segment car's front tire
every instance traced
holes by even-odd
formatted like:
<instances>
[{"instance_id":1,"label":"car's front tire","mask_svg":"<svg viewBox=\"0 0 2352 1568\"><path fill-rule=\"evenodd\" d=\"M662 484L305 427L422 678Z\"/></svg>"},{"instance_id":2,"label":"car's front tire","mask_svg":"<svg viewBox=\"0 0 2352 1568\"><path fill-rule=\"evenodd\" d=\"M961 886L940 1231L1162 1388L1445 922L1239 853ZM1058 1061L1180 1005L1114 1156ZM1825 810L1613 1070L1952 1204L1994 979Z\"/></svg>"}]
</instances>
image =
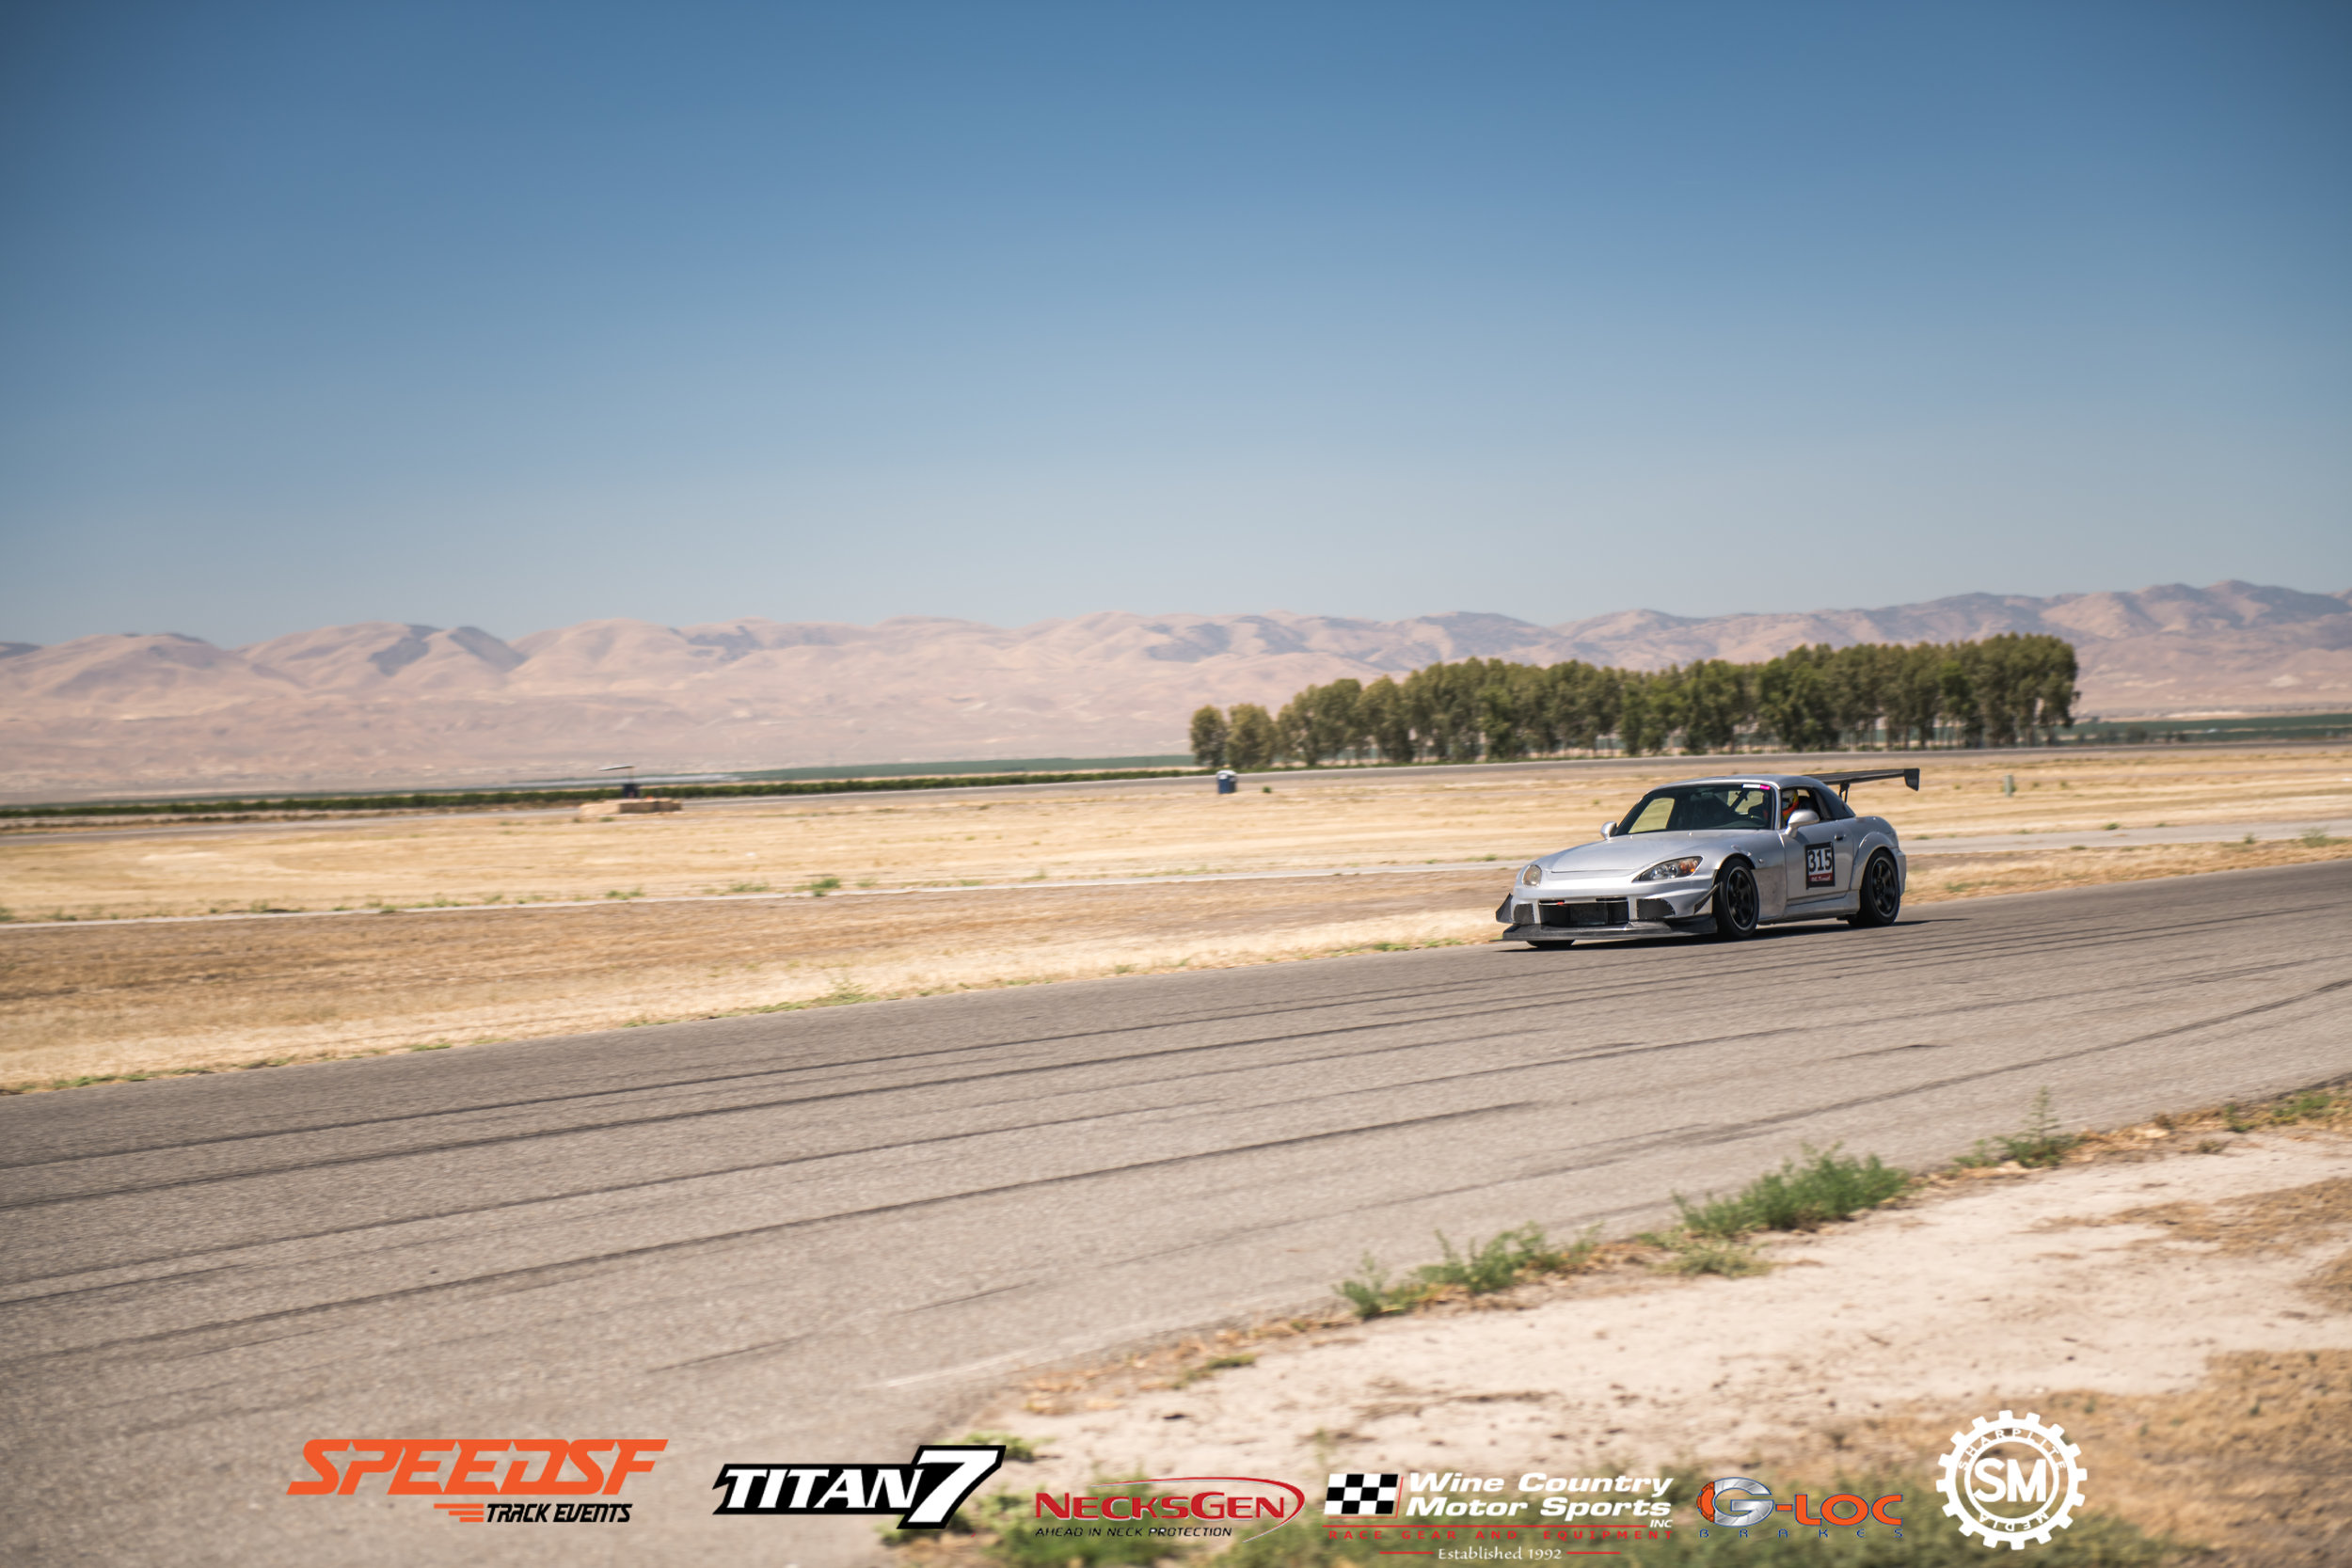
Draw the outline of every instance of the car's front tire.
<instances>
[{"instance_id":1,"label":"car's front tire","mask_svg":"<svg viewBox=\"0 0 2352 1568\"><path fill-rule=\"evenodd\" d=\"M1848 923L1854 927L1876 927L1894 925L1899 912L1901 898L1900 879L1891 855L1882 852L1873 856L1867 863L1862 880L1858 911L1848 918Z\"/></svg>"},{"instance_id":2,"label":"car's front tire","mask_svg":"<svg viewBox=\"0 0 2352 1568\"><path fill-rule=\"evenodd\" d=\"M1716 937L1732 942L1754 936L1760 922L1760 892L1751 866L1736 863L1724 867L1716 879L1712 899Z\"/></svg>"}]
</instances>

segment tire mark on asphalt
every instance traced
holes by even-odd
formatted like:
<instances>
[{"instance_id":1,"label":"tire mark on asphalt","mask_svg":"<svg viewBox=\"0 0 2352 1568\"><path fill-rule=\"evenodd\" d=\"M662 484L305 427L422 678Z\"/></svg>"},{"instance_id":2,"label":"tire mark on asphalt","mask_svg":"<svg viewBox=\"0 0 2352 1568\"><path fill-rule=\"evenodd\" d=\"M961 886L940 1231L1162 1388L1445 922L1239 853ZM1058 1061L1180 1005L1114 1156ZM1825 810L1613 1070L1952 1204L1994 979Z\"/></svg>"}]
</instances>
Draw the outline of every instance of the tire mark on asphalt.
<instances>
[{"instance_id":1,"label":"tire mark on asphalt","mask_svg":"<svg viewBox=\"0 0 2352 1568\"><path fill-rule=\"evenodd\" d=\"M106 1264L103 1272L143 1268L182 1260L260 1250L296 1242L357 1236L405 1227L634 1192L930 1146L1073 1125L1073 1118L1057 1118L753 1162L633 1181L581 1188L401 1215L354 1225L269 1237L263 1241L224 1243ZM1292 1104L1327 1102L1368 1094L1394 1094L1449 1083L1577 1065L1581 1057L1558 1056L1305 1097L1250 1101L1237 1108L1222 1101L1189 1101L1077 1119L1102 1121L1184 1109L1271 1109ZM1 1307L195 1282L215 1273L278 1266L264 1259L241 1259L205 1268L186 1269L0 1299ZM1256 1070L1236 1068L1149 1081L1152 1083L1189 1083L1206 1077ZM1332 1060L1397 1053L1426 1047L1392 1046L1334 1054ZM86 1268L66 1275L27 1276L14 1283L30 1286L100 1271ZM109 1192L78 1200L95 1203L115 1196Z\"/></svg>"},{"instance_id":2,"label":"tire mark on asphalt","mask_svg":"<svg viewBox=\"0 0 2352 1568\"><path fill-rule=\"evenodd\" d=\"M130 1347L160 1344L210 1333L294 1321L343 1310L462 1292L470 1295L510 1293L518 1290L538 1289L615 1265L652 1258L713 1252L826 1225L913 1212L963 1202L1326 1143L1531 1109L1535 1103L1521 1101L1424 1116L1167 1157L808 1216L702 1236L679 1238L451 1280L288 1307L210 1323L117 1338L23 1355L0 1355L0 1366L98 1354Z\"/></svg>"}]
</instances>

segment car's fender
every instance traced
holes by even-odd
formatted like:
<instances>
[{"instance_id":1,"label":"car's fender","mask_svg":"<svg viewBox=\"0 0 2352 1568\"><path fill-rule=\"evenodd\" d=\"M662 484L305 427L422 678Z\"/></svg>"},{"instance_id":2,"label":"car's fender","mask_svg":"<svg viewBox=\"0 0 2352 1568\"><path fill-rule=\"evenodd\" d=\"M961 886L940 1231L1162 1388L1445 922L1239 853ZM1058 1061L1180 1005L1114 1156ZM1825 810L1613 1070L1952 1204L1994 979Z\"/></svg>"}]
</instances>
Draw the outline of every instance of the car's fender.
<instances>
[{"instance_id":1,"label":"car's fender","mask_svg":"<svg viewBox=\"0 0 2352 1568\"><path fill-rule=\"evenodd\" d=\"M1899 889L1907 889L1907 857L1901 848L1895 829L1882 818L1860 818L1856 824L1861 830L1852 863L1855 894L1858 898L1863 871L1872 854L1883 849L1891 854L1897 868Z\"/></svg>"},{"instance_id":2,"label":"car's fender","mask_svg":"<svg viewBox=\"0 0 2352 1568\"><path fill-rule=\"evenodd\" d=\"M1776 920L1786 912L1787 895L1785 870L1786 847L1779 834L1768 832L1741 832L1717 869L1735 859L1745 860L1756 875L1759 895L1759 924Z\"/></svg>"}]
</instances>

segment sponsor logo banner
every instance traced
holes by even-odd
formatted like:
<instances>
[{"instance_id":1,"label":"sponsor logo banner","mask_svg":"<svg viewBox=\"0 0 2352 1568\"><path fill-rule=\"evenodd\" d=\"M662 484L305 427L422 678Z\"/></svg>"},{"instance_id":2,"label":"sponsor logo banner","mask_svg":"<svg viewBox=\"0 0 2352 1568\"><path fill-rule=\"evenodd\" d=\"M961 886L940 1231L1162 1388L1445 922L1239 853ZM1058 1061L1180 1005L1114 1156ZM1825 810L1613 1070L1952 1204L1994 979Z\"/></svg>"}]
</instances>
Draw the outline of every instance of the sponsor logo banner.
<instances>
[{"instance_id":1,"label":"sponsor logo banner","mask_svg":"<svg viewBox=\"0 0 2352 1568\"><path fill-rule=\"evenodd\" d=\"M724 1494L713 1513L720 1515L785 1517L844 1515L898 1515L899 1529L945 1528L960 1505L1003 1463L1003 1445L937 1445L919 1449L911 1464L822 1461L723 1464L713 1486Z\"/></svg>"},{"instance_id":2,"label":"sponsor logo banner","mask_svg":"<svg viewBox=\"0 0 2352 1568\"><path fill-rule=\"evenodd\" d=\"M1943 1513L1956 1519L1962 1534L1979 1536L1987 1546L2005 1544L2021 1551L2027 1541L2047 1545L2054 1530L2072 1525L2074 1510L2083 1505L2083 1485L2088 1474L2079 1462L2080 1447L2064 1442L2064 1428L2044 1423L2031 1411L2021 1418L2003 1409L1996 1419L1976 1418L1970 1431L1953 1433L1953 1448L1938 1461L1942 1472L1935 1484L1947 1500Z\"/></svg>"},{"instance_id":3,"label":"sponsor logo banner","mask_svg":"<svg viewBox=\"0 0 2352 1568\"><path fill-rule=\"evenodd\" d=\"M1457 1472L1333 1472L1328 1476L1325 1497L1325 1528L1330 1539L1372 1539L1387 1550L1467 1559L1506 1557L1552 1558L1602 1542L1672 1539L1673 1479L1665 1477L1556 1475L1541 1469L1512 1474L1478 1475ZM1481 1544L1456 1547L1454 1542Z\"/></svg>"},{"instance_id":4,"label":"sponsor logo banner","mask_svg":"<svg viewBox=\"0 0 2352 1568\"><path fill-rule=\"evenodd\" d=\"M1393 1516L1396 1512L1400 1480L1399 1473L1331 1472L1326 1493L1326 1514L1343 1516Z\"/></svg>"},{"instance_id":5,"label":"sponsor logo banner","mask_svg":"<svg viewBox=\"0 0 2352 1568\"><path fill-rule=\"evenodd\" d=\"M667 1439L438 1438L435 1439L324 1438L306 1442L301 1454L313 1475L288 1485L288 1496L374 1496L373 1478L382 1477L381 1495L467 1498L433 1505L453 1520L466 1523L628 1523L630 1503L519 1502L512 1498L615 1497L632 1477L652 1471Z\"/></svg>"},{"instance_id":6,"label":"sponsor logo banner","mask_svg":"<svg viewBox=\"0 0 2352 1568\"><path fill-rule=\"evenodd\" d=\"M1279 1481L1246 1476L1185 1476L1145 1479L1083 1493L1035 1493L1032 1519L1132 1527L1121 1534L1232 1536L1232 1524L1272 1521L1270 1527L1240 1537L1244 1541L1258 1538L1296 1520L1304 1512L1307 1495L1300 1487ZM1036 1534L1075 1534L1081 1531L1039 1524L1032 1528ZM1104 1528L1089 1528L1084 1533L1105 1534Z\"/></svg>"},{"instance_id":7,"label":"sponsor logo banner","mask_svg":"<svg viewBox=\"0 0 2352 1568\"><path fill-rule=\"evenodd\" d=\"M1814 1529L1818 1540L1828 1537L1830 1528L1851 1528L1857 1537L1867 1538L1870 1525L1887 1527L1895 1540L1902 1540L1902 1516L1895 1511L1903 1503L1902 1494L1892 1494L1870 1499L1854 1493L1827 1496L1816 1510L1811 1495L1799 1493L1789 1502L1775 1501L1771 1488L1754 1478L1725 1477L1705 1484L1693 1504L1706 1525L1729 1530L1745 1539L1752 1528L1761 1535L1769 1528L1774 1539L1791 1536L1790 1525ZM1700 1538L1710 1538L1712 1530L1702 1528Z\"/></svg>"}]
</instances>

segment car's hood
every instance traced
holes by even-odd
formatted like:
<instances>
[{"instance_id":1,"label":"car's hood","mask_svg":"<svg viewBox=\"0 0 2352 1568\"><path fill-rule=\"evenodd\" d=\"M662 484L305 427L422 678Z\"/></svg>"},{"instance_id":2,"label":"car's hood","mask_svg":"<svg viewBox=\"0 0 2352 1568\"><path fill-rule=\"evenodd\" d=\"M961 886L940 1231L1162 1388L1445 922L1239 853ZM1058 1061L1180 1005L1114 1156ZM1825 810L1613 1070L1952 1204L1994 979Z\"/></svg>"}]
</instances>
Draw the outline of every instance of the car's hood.
<instances>
[{"instance_id":1,"label":"car's hood","mask_svg":"<svg viewBox=\"0 0 2352 1568\"><path fill-rule=\"evenodd\" d=\"M1542 858L1555 876L1565 878L1634 873L1678 855L1722 849L1738 834L1727 831L1713 830L1692 832L1658 832L1606 839L1564 850Z\"/></svg>"}]
</instances>

